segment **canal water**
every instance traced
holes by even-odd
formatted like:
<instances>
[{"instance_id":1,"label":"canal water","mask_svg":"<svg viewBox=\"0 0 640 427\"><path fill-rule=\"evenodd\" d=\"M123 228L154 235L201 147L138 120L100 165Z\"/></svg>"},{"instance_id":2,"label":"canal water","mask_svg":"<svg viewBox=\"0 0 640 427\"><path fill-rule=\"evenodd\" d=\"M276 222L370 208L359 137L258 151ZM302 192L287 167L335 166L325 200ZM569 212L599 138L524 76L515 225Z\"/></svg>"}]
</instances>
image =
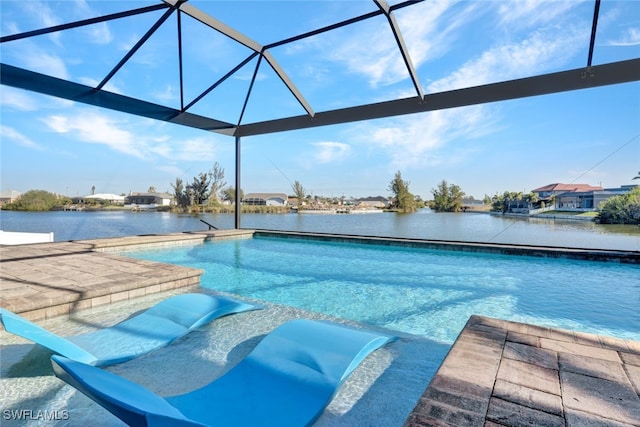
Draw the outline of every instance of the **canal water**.
<instances>
[{"instance_id":1,"label":"canal water","mask_svg":"<svg viewBox=\"0 0 640 427\"><path fill-rule=\"evenodd\" d=\"M640 251L640 227L628 225L602 225L589 221L505 217L497 215L474 213L436 213L428 209L422 209L416 213L408 214L384 213L358 214L242 214L241 228L333 233L342 234L474 242L505 243L580 248ZM150 234L158 234L207 230L207 226L201 219L222 229L234 228L234 214L204 214L196 215L161 212L101 211L17 212L0 210L0 229L7 231L36 232L54 232L54 241L62 241Z\"/></svg>"}]
</instances>

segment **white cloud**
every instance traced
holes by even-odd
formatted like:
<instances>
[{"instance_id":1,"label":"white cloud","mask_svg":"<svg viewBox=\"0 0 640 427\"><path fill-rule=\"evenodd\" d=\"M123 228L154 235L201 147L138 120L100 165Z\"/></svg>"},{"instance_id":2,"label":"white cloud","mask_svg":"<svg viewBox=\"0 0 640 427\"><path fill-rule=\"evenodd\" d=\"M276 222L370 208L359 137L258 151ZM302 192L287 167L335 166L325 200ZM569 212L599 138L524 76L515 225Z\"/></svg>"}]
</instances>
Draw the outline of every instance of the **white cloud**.
<instances>
[{"instance_id":1,"label":"white cloud","mask_svg":"<svg viewBox=\"0 0 640 427\"><path fill-rule=\"evenodd\" d=\"M409 75L387 20L383 16L360 25L350 28L349 32L341 31L328 44L331 48L326 55L331 61L345 65L349 72L366 76L371 87L391 84L407 79ZM409 13L399 13L397 20L415 68L423 63L440 55L448 49L452 32L458 23L450 21L445 24L440 22L443 16L456 1L440 0L412 6ZM367 40L366 44L362 42L363 38ZM462 19L462 13L458 18Z\"/></svg>"},{"instance_id":2,"label":"white cloud","mask_svg":"<svg viewBox=\"0 0 640 427\"><path fill-rule=\"evenodd\" d=\"M123 94L122 89L118 87L116 83L114 83L115 78L111 78L105 85L103 89L110 92L118 94ZM98 86L100 82L94 78L86 77L81 77L77 80L83 84L94 88Z\"/></svg>"},{"instance_id":3,"label":"white cloud","mask_svg":"<svg viewBox=\"0 0 640 427\"><path fill-rule=\"evenodd\" d=\"M36 143L21 133L10 127L2 125L0 125L0 141L10 140L24 147L39 150L44 150L44 147Z\"/></svg>"},{"instance_id":4,"label":"white cloud","mask_svg":"<svg viewBox=\"0 0 640 427\"><path fill-rule=\"evenodd\" d=\"M203 137L199 137L186 140L172 141L162 138L155 138L146 142L145 146L149 152L164 158L174 160L189 162L193 162L210 161L214 160L217 149L217 144L211 138Z\"/></svg>"},{"instance_id":5,"label":"white cloud","mask_svg":"<svg viewBox=\"0 0 640 427\"><path fill-rule=\"evenodd\" d=\"M453 109L441 110L398 118L390 120L385 126L361 127L357 131L363 135L359 138L368 145L374 145L386 151L390 157L393 168L398 169L431 166L456 163L469 154L469 148L465 145L456 146L455 143L462 142L493 132L499 119L497 113L486 106L478 105Z\"/></svg>"},{"instance_id":6,"label":"white cloud","mask_svg":"<svg viewBox=\"0 0 640 427\"><path fill-rule=\"evenodd\" d=\"M185 172L185 170L175 165L171 164L172 165L164 165L156 167L156 169L161 171L164 172L169 175L178 177L182 176Z\"/></svg>"},{"instance_id":7,"label":"white cloud","mask_svg":"<svg viewBox=\"0 0 640 427\"><path fill-rule=\"evenodd\" d=\"M36 18L43 27L49 27L57 25L61 23L60 19L56 15L50 7L48 7L48 2L36 1L30 1L22 3L22 4L28 12L33 18Z\"/></svg>"},{"instance_id":8,"label":"white cloud","mask_svg":"<svg viewBox=\"0 0 640 427\"><path fill-rule=\"evenodd\" d=\"M26 52L22 59L29 69L63 79L70 79L64 62L61 58L55 55L35 47L30 52Z\"/></svg>"},{"instance_id":9,"label":"white cloud","mask_svg":"<svg viewBox=\"0 0 640 427\"><path fill-rule=\"evenodd\" d=\"M572 28L565 28L564 32L554 31L537 31L519 42L496 46L484 52L478 57L467 62L452 74L429 85L428 92L438 92L523 77L538 74L566 63L580 47L577 41L582 39L585 30L576 30Z\"/></svg>"},{"instance_id":10,"label":"white cloud","mask_svg":"<svg viewBox=\"0 0 640 427\"><path fill-rule=\"evenodd\" d=\"M113 36L106 22L101 22L103 23L96 24L86 27L86 31L90 38L93 43L102 45L109 44L113 40Z\"/></svg>"},{"instance_id":11,"label":"white cloud","mask_svg":"<svg viewBox=\"0 0 640 427\"><path fill-rule=\"evenodd\" d=\"M2 33L7 35L20 33L21 31L17 23L15 22L3 21L2 24Z\"/></svg>"},{"instance_id":12,"label":"white cloud","mask_svg":"<svg viewBox=\"0 0 640 427\"><path fill-rule=\"evenodd\" d=\"M34 111L38 109L38 105L34 98L28 95L27 92L4 85L0 91L0 105L8 107L21 111Z\"/></svg>"},{"instance_id":13,"label":"white cloud","mask_svg":"<svg viewBox=\"0 0 640 427\"><path fill-rule=\"evenodd\" d=\"M409 8L410 12L405 14L399 13L398 22L412 59L413 65L417 68L424 63L436 59L449 51L455 39L461 36L460 28L468 22L481 16L483 12L483 5L478 2L473 2L461 6L460 2L449 0L426 2Z\"/></svg>"},{"instance_id":14,"label":"white cloud","mask_svg":"<svg viewBox=\"0 0 640 427\"><path fill-rule=\"evenodd\" d=\"M33 18L37 21L36 28L45 28L55 26L61 24L62 22L57 16L52 9L48 6L49 2L37 1L26 1L21 3L29 17ZM49 33L47 36L51 41L58 45L60 44L60 32L55 32L53 33Z\"/></svg>"},{"instance_id":15,"label":"white cloud","mask_svg":"<svg viewBox=\"0 0 640 427\"><path fill-rule=\"evenodd\" d=\"M174 149L174 158L178 160L191 161L210 161L214 159L217 146L211 137L200 137L174 143L178 145Z\"/></svg>"},{"instance_id":16,"label":"white cloud","mask_svg":"<svg viewBox=\"0 0 640 427\"><path fill-rule=\"evenodd\" d=\"M87 35L89 42L102 45L109 43L114 39L107 22L102 22L100 23L94 24L82 27L83 33ZM74 0L73 11L77 17L78 20L98 16L102 13L94 11L90 5L84 0Z\"/></svg>"},{"instance_id":17,"label":"white cloud","mask_svg":"<svg viewBox=\"0 0 640 427\"><path fill-rule=\"evenodd\" d=\"M164 102L169 102L178 100L178 95L172 85L166 85L164 90L154 92L153 97L158 100Z\"/></svg>"},{"instance_id":18,"label":"white cloud","mask_svg":"<svg viewBox=\"0 0 640 427\"><path fill-rule=\"evenodd\" d=\"M55 132L65 134L69 134L83 142L105 145L116 151L121 152L139 158L144 158L144 143L138 141L131 132L122 129L120 124L106 115L100 114L93 112L79 112L81 113L70 115L54 115L47 117L44 121L47 126Z\"/></svg>"},{"instance_id":19,"label":"white cloud","mask_svg":"<svg viewBox=\"0 0 640 427\"><path fill-rule=\"evenodd\" d=\"M119 49L124 52L128 52L137 44L141 37L138 34L134 33L129 36L128 40L125 41L120 43Z\"/></svg>"},{"instance_id":20,"label":"white cloud","mask_svg":"<svg viewBox=\"0 0 640 427\"><path fill-rule=\"evenodd\" d=\"M469 43L474 44L474 40L465 40L471 23L490 22L493 15L497 26L483 42L494 43L494 47L472 59L449 80L462 80L471 78L477 84L497 80L503 75L507 77L529 75L529 70L538 71L553 62L566 63L576 50L578 41L582 42L591 25L580 25L579 29L571 10L585 4L577 1L547 1L529 0L502 2L461 2L453 0L435 0L415 5L395 12L400 27L413 64L416 69L427 63L443 57L459 44L462 52L467 52ZM371 87L393 84L408 78L408 73L385 18L380 17L352 27L347 31L340 31L324 44L332 47L325 54L331 62L343 65L349 73L366 76ZM308 45L317 44L318 40L308 40ZM456 84L457 88L471 84ZM362 44L363 36L368 41ZM523 31L533 32L523 35Z\"/></svg>"},{"instance_id":21,"label":"white cloud","mask_svg":"<svg viewBox=\"0 0 640 427\"><path fill-rule=\"evenodd\" d=\"M500 25L513 25L521 28L527 28L547 23L565 15L572 9L586 2L574 1L562 1L518 0L516 1L509 1L495 2L498 6L497 10L500 20Z\"/></svg>"},{"instance_id":22,"label":"white cloud","mask_svg":"<svg viewBox=\"0 0 640 427\"><path fill-rule=\"evenodd\" d=\"M317 142L311 144L317 149L314 155L315 161L322 164L335 162L343 159L349 155L351 149L350 145L343 143L326 141L328 142Z\"/></svg>"},{"instance_id":23,"label":"white cloud","mask_svg":"<svg viewBox=\"0 0 640 427\"><path fill-rule=\"evenodd\" d=\"M633 28L627 28L626 30L619 38L607 41L605 45L614 46L635 46L640 45L640 28L631 27Z\"/></svg>"},{"instance_id":24,"label":"white cloud","mask_svg":"<svg viewBox=\"0 0 640 427\"><path fill-rule=\"evenodd\" d=\"M217 151L217 140L212 136L201 137L184 140L177 140L165 134L154 134L154 130L159 129L156 121L141 121L137 118L134 123L126 119L116 119L109 115L81 108L74 109L72 113L58 114L47 116L43 121L51 130L57 133L64 134L83 143L104 145L115 151L151 162L155 161L159 158L175 161L183 161L196 162L213 160Z\"/></svg>"}]
</instances>

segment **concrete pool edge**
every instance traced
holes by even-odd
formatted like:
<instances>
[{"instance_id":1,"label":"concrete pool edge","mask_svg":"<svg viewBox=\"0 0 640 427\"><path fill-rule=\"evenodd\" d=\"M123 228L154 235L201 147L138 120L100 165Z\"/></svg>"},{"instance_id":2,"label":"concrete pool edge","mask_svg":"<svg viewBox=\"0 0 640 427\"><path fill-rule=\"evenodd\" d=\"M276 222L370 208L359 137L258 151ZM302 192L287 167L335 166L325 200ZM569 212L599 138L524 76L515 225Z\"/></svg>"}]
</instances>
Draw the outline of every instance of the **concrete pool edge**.
<instances>
[{"instance_id":1,"label":"concrete pool edge","mask_svg":"<svg viewBox=\"0 0 640 427\"><path fill-rule=\"evenodd\" d=\"M197 244L207 241L215 241L241 238L264 237L276 237L294 239L302 239L351 243L382 245L382 246L472 252L496 254L577 259L591 261L601 261L640 264L640 251L562 247L498 243L434 240L378 236L352 235L326 233L257 229L230 229L228 230L215 230L187 233L177 233L161 235L130 236L126 237L85 240L77 242L93 245L93 250L102 252L121 251L128 249L149 249L182 245L181 240L188 244Z\"/></svg>"},{"instance_id":2,"label":"concrete pool edge","mask_svg":"<svg viewBox=\"0 0 640 427\"><path fill-rule=\"evenodd\" d=\"M349 235L340 234L267 230L254 230L254 235L258 237L278 237L296 239L304 239L367 244L374 244L386 246L470 252L490 253L495 254L578 259L590 261L602 261L640 264L640 251L632 251L561 247L475 242L450 241L371 236Z\"/></svg>"}]
</instances>

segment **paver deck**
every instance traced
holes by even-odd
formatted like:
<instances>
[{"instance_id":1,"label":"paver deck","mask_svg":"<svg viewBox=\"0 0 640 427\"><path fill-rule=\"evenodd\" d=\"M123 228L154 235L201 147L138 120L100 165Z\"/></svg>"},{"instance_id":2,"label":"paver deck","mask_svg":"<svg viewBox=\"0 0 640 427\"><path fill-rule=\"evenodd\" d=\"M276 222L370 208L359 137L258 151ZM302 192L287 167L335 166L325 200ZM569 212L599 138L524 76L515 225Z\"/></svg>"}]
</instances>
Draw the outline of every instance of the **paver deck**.
<instances>
[{"instance_id":1,"label":"paver deck","mask_svg":"<svg viewBox=\"0 0 640 427\"><path fill-rule=\"evenodd\" d=\"M542 327L472 315L404 426L564 426L568 427L599 426L640 426L640 342Z\"/></svg>"},{"instance_id":2,"label":"paver deck","mask_svg":"<svg viewBox=\"0 0 640 427\"><path fill-rule=\"evenodd\" d=\"M640 426L640 342L542 327L476 316L472 316L459 336L406 422L404 427L425 426ZM0 247L0 305L33 320L68 314L76 310L176 288L194 286L199 283L202 270L123 257L113 252L129 245L155 246L196 244L208 238L250 237L253 232L244 230L129 237L98 240Z\"/></svg>"},{"instance_id":3,"label":"paver deck","mask_svg":"<svg viewBox=\"0 0 640 427\"><path fill-rule=\"evenodd\" d=\"M76 310L182 287L199 285L203 270L124 257L110 252L134 245L141 247L194 244L200 243L207 238L224 238L232 235L237 237L247 235L247 231L232 233L221 231L217 232L184 233L64 242L9 246L0 246L0 306L31 320L39 320L68 314Z\"/></svg>"}]
</instances>

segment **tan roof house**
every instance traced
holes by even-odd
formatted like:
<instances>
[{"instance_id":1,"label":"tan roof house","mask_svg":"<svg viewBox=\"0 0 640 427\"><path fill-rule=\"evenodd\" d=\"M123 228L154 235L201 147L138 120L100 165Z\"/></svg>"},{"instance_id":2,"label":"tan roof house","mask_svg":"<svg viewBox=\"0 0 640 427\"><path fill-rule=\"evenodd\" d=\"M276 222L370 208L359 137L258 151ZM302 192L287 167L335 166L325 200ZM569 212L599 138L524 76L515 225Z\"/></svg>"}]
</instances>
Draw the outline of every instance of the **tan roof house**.
<instances>
[{"instance_id":1,"label":"tan roof house","mask_svg":"<svg viewBox=\"0 0 640 427\"><path fill-rule=\"evenodd\" d=\"M624 185L618 188L608 188L603 190L581 191L574 191L561 193L556 196L556 208L572 210L589 211L596 210L599 208L600 204L612 197L628 193L638 186L636 185Z\"/></svg>"},{"instance_id":2,"label":"tan roof house","mask_svg":"<svg viewBox=\"0 0 640 427\"><path fill-rule=\"evenodd\" d=\"M532 190L532 192L537 193L540 199L546 199L559 194L570 192L577 192L600 191L604 189L600 186L592 186L588 184L570 184L554 183Z\"/></svg>"},{"instance_id":3,"label":"tan roof house","mask_svg":"<svg viewBox=\"0 0 640 427\"><path fill-rule=\"evenodd\" d=\"M10 203L12 203L18 199L21 195L21 193L17 191L11 190L3 192L0 193L0 206Z\"/></svg>"}]
</instances>

